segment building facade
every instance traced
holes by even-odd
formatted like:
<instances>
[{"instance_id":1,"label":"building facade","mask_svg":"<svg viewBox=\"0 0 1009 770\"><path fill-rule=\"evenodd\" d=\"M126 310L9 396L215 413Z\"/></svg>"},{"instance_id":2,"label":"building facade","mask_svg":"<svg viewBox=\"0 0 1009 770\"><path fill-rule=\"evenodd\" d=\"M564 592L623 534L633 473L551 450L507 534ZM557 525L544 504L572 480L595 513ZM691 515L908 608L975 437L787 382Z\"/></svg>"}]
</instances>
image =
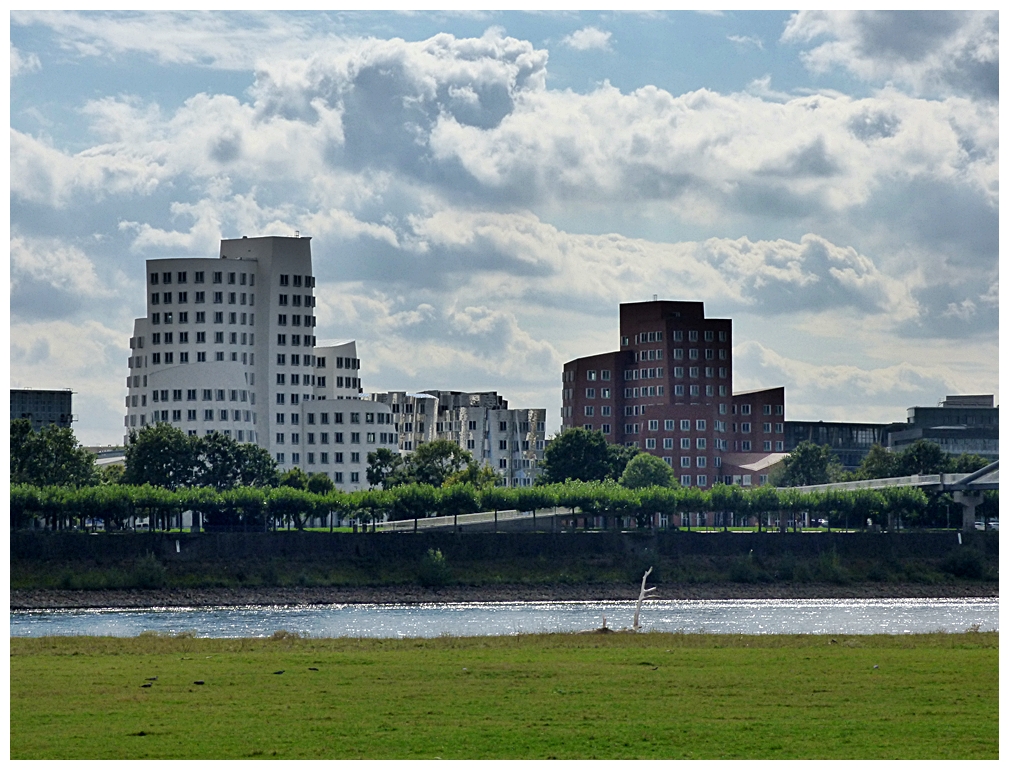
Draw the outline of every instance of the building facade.
<instances>
[{"instance_id":1,"label":"building facade","mask_svg":"<svg viewBox=\"0 0 1009 770\"><path fill-rule=\"evenodd\" d=\"M546 409L510 409L507 401L494 391L473 393L450 391L430 390L424 392L438 398L437 421L435 425L437 437L450 441L471 452L477 460L490 467L501 477L503 485L511 487L532 486L540 472L545 447Z\"/></svg>"},{"instance_id":2,"label":"building facade","mask_svg":"<svg viewBox=\"0 0 1009 770\"><path fill-rule=\"evenodd\" d=\"M195 436L220 431L240 442L253 443L268 450L284 471L299 466L307 472L326 472L342 490L365 488L366 453L384 443L395 448L398 442L389 408L361 400L360 362L353 342L317 346L313 268L309 238L271 236L222 240L219 257L147 260L147 315L135 320L128 367L125 427L130 431L164 421Z\"/></svg>"},{"instance_id":3,"label":"building facade","mask_svg":"<svg viewBox=\"0 0 1009 770\"><path fill-rule=\"evenodd\" d=\"M785 426L785 450L791 453L801 442L808 441L818 445L829 445L846 471L855 471L875 443L886 447L889 425L876 423L853 423L810 421L786 421Z\"/></svg>"},{"instance_id":4,"label":"building facade","mask_svg":"<svg viewBox=\"0 0 1009 770\"><path fill-rule=\"evenodd\" d=\"M992 395L949 395L935 407L908 407L906 422L882 423L863 423L800 421L785 422L785 450L791 451L804 441L830 446L846 471L856 470L873 445L877 444L893 451L902 451L918 440L925 439L938 444L944 453L953 455L976 454L993 461L998 459L998 410Z\"/></svg>"},{"instance_id":5,"label":"building facade","mask_svg":"<svg viewBox=\"0 0 1009 770\"><path fill-rule=\"evenodd\" d=\"M407 453L416 449L420 444L437 439L448 440L472 453L477 461L493 469L501 478L502 485L515 487L532 485L540 471L545 445L546 409L509 409L508 402L495 392L474 393L454 391L429 390L418 393L399 392L373 393L368 398L389 405L398 423L401 452Z\"/></svg>"},{"instance_id":6,"label":"building facade","mask_svg":"<svg viewBox=\"0 0 1009 770\"><path fill-rule=\"evenodd\" d=\"M998 459L999 438L998 427L998 407L994 405L994 395L949 395L935 407L914 406L907 409L907 423L895 423L888 428L887 447L895 451L901 451L917 440L924 439L937 443L944 452L955 455L976 454L993 461Z\"/></svg>"},{"instance_id":7,"label":"building facade","mask_svg":"<svg viewBox=\"0 0 1009 770\"><path fill-rule=\"evenodd\" d=\"M32 430L37 431L49 425L60 427L71 428L76 418L73 414L72 405L72 393L71 389L47 390L25 389L10 389L10 419L27 419L31 422Z\"/></svg>"},{"instance_id":8,"label":"building facade","mask_svg":"<svg viewBox=\"0 0 1009 770\"><path fill-rule=\"evenodd\" d=\"M562 428L579 427L601 431L609 442L635 446L668 462L684 486L709 487L716 483L742 483L741 463L752 463L754 455L784 452L784 388L776 388L732 394L732 320L705 317L703 302L656 301L620 304L620 347L616 351L580 358L565 364L562 379Z\"/></svg>"}]
</instances>

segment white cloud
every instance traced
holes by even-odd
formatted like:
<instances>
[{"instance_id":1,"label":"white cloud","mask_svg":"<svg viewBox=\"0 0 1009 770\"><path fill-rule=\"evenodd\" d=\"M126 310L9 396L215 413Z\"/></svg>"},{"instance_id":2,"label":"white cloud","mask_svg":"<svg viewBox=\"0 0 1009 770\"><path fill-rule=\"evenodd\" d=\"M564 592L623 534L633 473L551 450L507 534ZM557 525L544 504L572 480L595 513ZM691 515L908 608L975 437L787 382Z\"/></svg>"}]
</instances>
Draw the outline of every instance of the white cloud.
<instances>
[{"instance_id":1,"label":"white cloud","mask_svg":"<svg viewBox=\"0 0 1009 770\"><path fill-rule=\"evenodd\" d=\"M16 46L11 45L10 52L10 77L14 78L26 73L38 70L42 67L39 57L34 53L22 53Z\"/></svg>"},{"instance_id":2,"label":"white cloud","mask_svg":"<svg viewBox=\"0 0 1009 770\"><path fill-rule=\"evenodd\" d=\"M126 389L123 384L126 370L125 362L130 352L128 347L129 329L112 328L98 321L71 322L63 321L49 321L27 324L11 323L10 379L12 388L72 388L74 392L74 411L80 418L74 426L75 433L86 443L121 444L124 431L122 427Z\"/></svg>"},{"instance_id":3,"label":"white cloud","mask_svg":"<svg viewBox=\"0 0 1009 770\"><path fill-rule=\"evenodd\" d=\"M796 420L837 420L875 422L903 421L908 406L935 403L936 394L959 392L964 383L953 368L940 365L918 365L903 361L873 368L851 364L811 364L807 361L784 356L755 340L735 346L733 352L734 390L784 385L786 394L786 418Z\"/></svg>"},{"instance_id":4,"label":"white cloud","mask_svg":"<svg viewBox=\"0 0 1009 770\"><path fill-rule=\"evenodd\" d=\"M28 238L21 236L13 236L10 241L11 277L11 292L18 291L19 281L27 279L45 283L55 289L89 297L111 296L113 292L98 279L93 262L81 249L50 238Z\"/></svg>"},{"instance_id":5,"label":"white cloud","mask_svg":"<svg viewBox=\"0 0 1009 770\"><path fill-rule=\"evenodd\" d=\"M601 30L591 25L578 30L564 37L561 42L566 46L578 51L595 50L611 51L610 44L611 32Z\"/></svg>"},{"instance_id":6,"label":"white cloud","mask_svg":"<svg viewBox=\"0 0 1009 770\"><path fill-rule=\"evenodd\" d=\"M764 45L762 39L755 36L730 35L726 38L735 44L741 49L756 48L763 51Z\"/></svg>"},{"instance_id":7,"label":"white cloud","mask_svg":"<svg viewBox=\"0 0 1009 770\"><path fill-rule=\"evenodd\" d=\"M800 11L791 17L782 36L784 42L808 43L825 37L827 41L801 54L804 62L812 72L824 72L835 67L843 67L856 76L868 81L902 83L918 93L965 91L998 100L998 11Z\"/></svg>"}]
</instances>

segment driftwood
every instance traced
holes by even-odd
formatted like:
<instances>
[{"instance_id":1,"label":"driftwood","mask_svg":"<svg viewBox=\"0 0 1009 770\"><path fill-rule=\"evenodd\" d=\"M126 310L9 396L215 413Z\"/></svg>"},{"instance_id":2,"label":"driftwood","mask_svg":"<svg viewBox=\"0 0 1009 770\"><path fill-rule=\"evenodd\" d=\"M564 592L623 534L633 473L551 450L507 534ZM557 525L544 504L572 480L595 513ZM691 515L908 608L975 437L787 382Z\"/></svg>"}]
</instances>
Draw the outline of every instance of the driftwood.
<instances>
[{"instance_id":1,"label":"driftwood","mask_svg":"<svg viewBox=\"0 0 1009 770\"><path fill-rule=\"evenodd\" d=\"M644 599L657 589L656 587L646 588L646 581L653 568L650 566L643 576L639 595L634 616L632 630L639 631L641 627L639 621L641 606Z\"/></svg>"}]
</instances>

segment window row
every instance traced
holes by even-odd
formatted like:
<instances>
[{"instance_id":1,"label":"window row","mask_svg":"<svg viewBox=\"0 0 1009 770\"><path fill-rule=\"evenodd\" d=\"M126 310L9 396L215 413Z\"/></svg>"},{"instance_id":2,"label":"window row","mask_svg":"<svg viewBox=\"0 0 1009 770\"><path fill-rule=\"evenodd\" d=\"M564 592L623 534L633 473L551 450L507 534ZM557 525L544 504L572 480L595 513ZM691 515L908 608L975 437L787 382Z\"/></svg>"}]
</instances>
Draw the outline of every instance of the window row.
<instances>
[{"instance_id":1,"label":"window row","mask_svg":"<svg viewBox=\"0 0 1009 770\"><path fill-rule=\"evenodd\" d=\"M290 354L290 366L314 366L317 360L324 361L324 358L316 359L315 355L303 354ZM287 365L287 354L283 353L277 353L277 365L282 366Z\"/></svg>"},{"instance_id":2,"label":"window row","mask_svg":"<svg viewBox=\"0 0 1009 770\"><path fill-rule=\"evenodd\" d=\"M398 443L398 434L394 432L367 432L363 443L370 444L385 444L394 445ZM330 445L330 432L317 433L310 432L305 434L305 443L309 445L315 445L317 438L320 445ZM301 444L301 433L293 432L289 434L278 431L275 435L275 444L285 444L288 437L291 444ZM360 432L349 432L349 443L354 444L362 443ZM333 444L343 444L345 436L344 432L336 432L332 434Z\"/></svg>"},{"instance_id":3,"label":"window row","mask_svg":"<svg viewBox=\"0 0 1009 770\"><path fill-rule=\"evenodd\" d=\"M171 292L151 292L150 297L150 305L155 306L173 304L173 295L176 304L189 304L189 292L182 291L175 294ZM254 306L255 294L227 292L228 299L227 304L232 305L245 305ZM206 291L195 291L193 298L195 304L204 304L206 300ZM212 295L213 304L224 304L225 292L215 291Z\"/></svg>"},{"instance_id":4,"label":"window row","mask_svg":"<svg viewBox=\"0 0 1009 770\"><path fill-rule=\"evenodd\" d=\"M229 272L227 282L230 286L235 284L255 286L255 274ZM151 272L150 277L150 285L171 285L173 272ZM219 284L224 282L224 271L212 271L212 283ZM176 275L176 283L181 284L187 284L188 275L187 271L178 271ZM205 283L205 271L194 271L194 283L199 284Z\"/></svg>"},{"instance_id":5,"label":"window row","mask_svg":"<svg viewBox=\"0 0 1009 770\"><path fill-rule=\"evenodd\" d=\"M207 422L219 421L224 422L250 422L255 424L257 415L249 410L205 409L202 415L202 421ZM181 422L185 419L188 423L197 421L198 409L173 409L171 410L156 410L151 413L151 423L162 422ZM137 427L138 414L131 414L126 416L125 421L126 427ZM139 425L143 427L146 423L146 414L139 414ZM185 418L182 417L185 411Z\"/></svg>"},{"instance_id":6,"label":"window row","mask_svg":"<svg viewBox=\"0 0 1009 770\"><path fill-rule=\"evenodd\" d=\"M392 414L382 412L376 413L364 412L364 424L378 424L393 425ZM330 425L330 413L324 412L318 414L311 412L305 414L306 424L315 426L317 416L320 425ZM350 424L361 424L361 412L350 412L348 415ZM337 412L332 415L334 424L344 424L344 412ZM290 420L292 425L299 424L300 413L290 413ZM278 424L285 424L285 413L276 413L276 420Z\"/></svg>"},{"instance_id":7,"label":"window row","mask_svg":"<svg viewBox=\"0 0 1009 770\"><path fill-rule=\"evenodd\" d=\"M229 344L255 345L255 334L244 332L229 332L227 339ZM162 339L165 345L175 344L175 334L171 332L155 332L151 334L151 345L162 345ZM207 333L203 331L197 331L194 338L196 344L207 344ZM190 332L178 332L178 344L190 344ZM213 344L225 344L225 332L213 332ZM139 362L136 367L131 364L129 368L139 368ZM137 356L135 361L139 361L141 356ZM130 362L135 360L131 357Z\"/></svg>"},{"instance_id":8,"label":"window row","mask_svg":"<svg viewBox=\"0 0 1009 770\"><path fill-rule=\"evenodd\" d=\"M278 282L280 286L292 286L296 288L314 288L316 285L315 278L311 276L280 274Z\"/></svg>"},{"instance_id":9,"label":"window row","mask_svg":"<svg viewBox=\"0 0 1009 770\"><path fill-rule=\"evenodd\" d=\"M661 366L657 368L645 368L626 370L624 372L624 377L625 381L644 379L664 378L664 370Z\"/></svg>"},{"instance_id":10,"label":"window row","mask_svg":"<svg viewBox=\"0 0 1009 770\"><path fill-rule=\"evenodd\" d=\"M611 371L607 369L599 370L599 379L603 381L609 381L611 378ZM586 379L589 381L595 381L597 377L597 370L586 370ZM574 372L572 370L571 375L571 381L573 381Z\"/></svg>"},{"instance_id":11,"label":"window row","mask_svg":"<svg viewBox=\"0 0 1009 770\"><path fill-rule=\"evenodd\" d=\"M294 307L316 307L316 299L311 295L290 295L290 305ZM286 294L280 294L278 297L278 304L281 306L288 306L289 296ZM304 298L304 305L302 305L302 301Z\"/></svg>"},{"instance_id":12,"label":"window row","mask_svg":"<svg viewBox=\"0 0 1009 770\"><path fill-rule=\"evenodd\" d=\"M316 326L316 317L309 315L302 316L300 315L292 315L290 318L290 326L302 326L302 319L304 319L304 327L312 327ZM288 326L288 314L278 314L277 321L277 326Z\"/></svg>"},{"instance_id":13,"label":"window row","mask_svg":"<svg viewBox=\"0 0 1009 770\"><path fill-rule=\"evenodd\" d=\"M687 357L691 360L700 360L700 350L695 348L687 349ZM704 349L704 360L715 360L716 356L716 349ZM673 349L673 360L684 360L684 349L680 348ZM720 360L727 360L728 354L727 349L717 349L717 358Z\"/></svg>"},{"instance_id":14,"label":"window row","mask_svg":"<svg viewBox=\"0 0 1009 770\"><path fill-rule=\"evenodd\" d=\"M228 321L229 325L255 325L255 313L246 313L228 312ZM151 325L160 325L163 321L166 326L174 323L173 313L168 312L164 313L155 312L150 315ZM225 320L224 311L213 311L213 324L223 324ZM195 311L195 324L206 324L206 311ZM189 324L189 312L179 312L178 317L178 324ZM143 337L139 337L137 347L143 347Z\"/></svg>"},{"instance_id":15,"label":"window row","mask_svg":"<svg viewBox=\"0 0 1009 770\"><path fill-rule=\"evenodd\" d=\"M290 346L298 346L303 345L306 347L314 347L316 343L316 337L307 334L305 335L293 334L290 338ZM288 344L288 336L285 334L277 334L277 345L284 346Z\"/></svg>"},{"instance_id":16,"label":"window row","mask_svg":"<svg viewBox=\"0 0 1009 770\"><path fill-rule=\"evenodd\" d=\"M232 352L227 357L225 351L214 351L212 359L208 359L206 351L196 351L195 358L195 363L205 363L211 360L215 362L223 362L228 361L236 363L240 361L244 365L254 365L254 353L241 352L240 356L238 352ZM151 366L174 365L176 361L174 352L169 351L163 353L155 352L150 355ZM179 351L177 364L184 364L194 363L190 358L190 351ZM145 356L144 366L147 365ZM138 357L135 363L139 361Z\"/></svg>"}]
</instances>

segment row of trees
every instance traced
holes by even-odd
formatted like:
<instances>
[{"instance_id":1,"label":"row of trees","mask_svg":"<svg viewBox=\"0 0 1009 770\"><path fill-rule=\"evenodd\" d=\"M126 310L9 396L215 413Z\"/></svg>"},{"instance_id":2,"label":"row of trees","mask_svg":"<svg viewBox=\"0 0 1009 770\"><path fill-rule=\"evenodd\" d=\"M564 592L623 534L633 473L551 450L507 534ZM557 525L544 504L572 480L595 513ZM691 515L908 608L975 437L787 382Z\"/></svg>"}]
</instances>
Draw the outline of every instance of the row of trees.
<instances>
[{"instance_id":1,"label":"row of trees","mask_svg":"<svg viewBox=\"0 0 1009 770\"><path fill-rule=\"evenodd\" d=\"M800 443L785 459L777 472L772 473L768 483L780 487L803 486L857 480L946 473L970 473L985 467L990 461L975 454L951 455L943 452L937 443L923 439L915 442L906 449L898 452L890 451L877 444L872 447L855 472L845 472L832 449L827 445L818 445L808 441Z\"/></svg>"},{"instance_id":2,"label":"row of trees","mask_svg":"<svg viewBox=\"0 0 1009 770\"><path fill-rule=\"evenodd\" d=\"M775 520L792 521L798 512L809 512L814 519L826 519L832 527L863 527L868 519L884 524L898 517L904 526L944 526L945 514L938 515L925 492L913 487L810 494L767 486L746 490L736 486L717 485L709 490L661 485L632 489L611 481L573 482L524 488L478 487L466 482L441 488L425 484L405 484L385 490L375 489L346 493L333 490L320 493L288 486L272 488L240 487L228 490L200 487L173 490L147 485L108 485L92 487L39 487L15 483L11 488L11 524L16 528L31 526L34 519L42 517L50 528L84 527L87 521L101 517L107 530L126 529L138 518L148 518L156 529L180 525L183 510L199 512L205 524L260 530L287 525L303 528L315 520L324 526L342 518L364 522L458 515L480 511L517 509L531 511L561 506L591 517L634 517L640 526L651 526L657 515L702 514L702 522L716 527L747 523L764 526ZM993 494L991 503L997 510L997 493Z\"/></svg>"}]
</instances>

